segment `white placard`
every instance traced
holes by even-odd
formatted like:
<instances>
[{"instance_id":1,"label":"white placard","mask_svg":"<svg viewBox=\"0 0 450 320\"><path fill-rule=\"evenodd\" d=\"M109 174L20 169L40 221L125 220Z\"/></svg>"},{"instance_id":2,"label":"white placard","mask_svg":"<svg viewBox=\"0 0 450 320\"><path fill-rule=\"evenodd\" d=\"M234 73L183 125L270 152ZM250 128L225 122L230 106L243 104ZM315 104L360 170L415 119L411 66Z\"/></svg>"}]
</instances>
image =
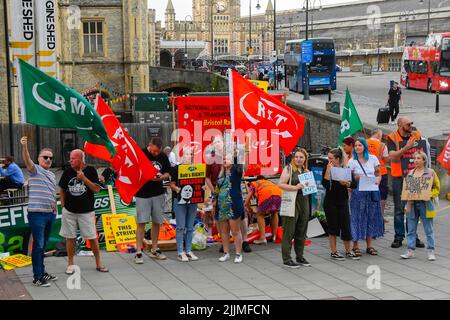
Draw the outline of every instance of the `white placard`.
<instances>
[{"instance_id":1,"label":"white placard","mask_svg":"<svg viewBox=\"0 0 450 320\"><path fill-rule=\"evenodd\" d=\"M314 178L313 172L309 172L299 175L299 181L301 185L305 188L302 189L303 195L307 195L315 193L317 193L317 187L316 182Z\"/></svg>"},{"instance_id":2,"label":"white placard","mask_svg":"<svg viewBox=\"0 0 450 320\"><path fill-rule=\"evenodd\" d=\"M376 184L377 178L378 177L374 177L360 176L358 190L361 191L378 191L379 189L379 185Z\"/></svg>"},{"instance_id":3,"label":"white placard","mask_svg":"<svg viewBox=\"0 0 450 320\"><path fill-rule=\"evenodd\" d=\"M344 168L336 167L332 167L331 170L331 179L335 181L352 181L352 173L350 168Z\"/></svg>"},{"instance_id":4,"label":"white placard","mask_svg":"<svg viewBox=\"0 0 450 320\"><path fill-rule=\"evenodd\" d=\"M317 218L314 218L308 222L307 234L307 238L312 238L320 236L324 234L325 232L322 226Z\"/></svg>"}]
</instances>

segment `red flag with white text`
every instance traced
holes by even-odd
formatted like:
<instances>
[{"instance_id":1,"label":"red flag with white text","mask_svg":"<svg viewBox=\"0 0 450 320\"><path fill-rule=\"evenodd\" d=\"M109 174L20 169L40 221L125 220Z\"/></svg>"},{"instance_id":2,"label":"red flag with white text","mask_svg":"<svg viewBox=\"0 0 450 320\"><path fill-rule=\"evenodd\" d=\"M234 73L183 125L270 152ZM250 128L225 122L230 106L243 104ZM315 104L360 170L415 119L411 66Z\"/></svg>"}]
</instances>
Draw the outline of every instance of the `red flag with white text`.
<instances>
[{"instance_id":1,"label":"red flag with white text","mask_svg":"<svg viewBox=\"0 0 450 320\"><path fill-rule=\"evenodd\" d=\"M117 171L117 176L115 185L122 200L128 204L132 201L133 197L139 190L143 186L156 175L158 171L152 164L142 150L128 134L122 126L115 115L103 99L99 96L97 97L95 109L100 116L109 137L117 151L114 158L110 160L110 154L104 146L94 144L86 142L84 151L92 156L110 162L112 167Z\"/></svg>"},{"instance_id":2,"label":"red flag with white text","mask_svg":"<svg viewBox=\"0 0 450 320\"><path fill-rule=\"evenodd\" d=\"M232 71L229 82L230 88L230 97L231 119L233 130L241 129L245 131L253 129L256 130L258 137L257 146L263 145L272 147L272 152L279 153L280 147L287 156L294 149L304 132L304 124L305 118L290 108L252 84L237 73L236 71ZM274 144L274 140L279 140L279 145ZM261 132L266 132L263 138ZM256 145L252 139L252 146ZM274 139L275 135L277 139Z\"/></svg>"},{"instance_id":3,"label":"red flag with white text","mask_svg":"<svg viewBox=\"0 0 450 320\"><path fill-rule=\"evenodd\" d=\"M450 136L449 134L448 140L441 154L439 155L438 160L442 167L447 170L448 174L450 174Z\"/></svg>"}]
</instances>

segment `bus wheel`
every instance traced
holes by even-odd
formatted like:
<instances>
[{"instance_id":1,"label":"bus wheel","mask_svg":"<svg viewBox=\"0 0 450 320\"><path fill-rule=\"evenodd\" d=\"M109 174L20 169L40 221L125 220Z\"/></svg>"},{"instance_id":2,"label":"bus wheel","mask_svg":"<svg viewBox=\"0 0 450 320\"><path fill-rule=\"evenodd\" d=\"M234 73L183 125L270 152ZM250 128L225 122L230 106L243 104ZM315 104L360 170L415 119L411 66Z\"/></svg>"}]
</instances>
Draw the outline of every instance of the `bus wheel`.
<instances>
[{"instance_id":1,"label":"bus wheel","mask_svg":"<svg viewBox=\"0 0 450 320\"><path fill-rule=\"evenodd\" d=\"M406 78L406 84L405 85L407 89L411 89L410 88L409 78Z\"/></svg>"},{"instance_id":2,"label":"bus wheel","mask_svg":"<svg viewBox=\"0 0 450 320\"><path fill-rule=\"evenodd\" d=\"M432 82L430 78L428 81L427 87L427 91L431 93L433 91L432 88Z\"/></svg>"}]
</instances>

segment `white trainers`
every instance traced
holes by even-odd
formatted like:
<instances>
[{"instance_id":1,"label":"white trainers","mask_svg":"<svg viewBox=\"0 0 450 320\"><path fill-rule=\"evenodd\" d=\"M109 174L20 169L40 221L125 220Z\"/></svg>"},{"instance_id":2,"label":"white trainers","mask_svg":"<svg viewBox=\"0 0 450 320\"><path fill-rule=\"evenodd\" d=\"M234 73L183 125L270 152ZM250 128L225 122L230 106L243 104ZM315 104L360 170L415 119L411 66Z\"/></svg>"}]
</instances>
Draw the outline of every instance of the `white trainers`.
<instances>
[{"instance_id":1,"label":"white trainers","mask_svg":"<svg viewBox=\"0 0 450 320\"><path fill-rule=\"evenodd\" d=\"M200 259L191 251L191 252L186 253L187 258L192 261L196 261Z\"/></svg>"},{"instance_id":2,"label":"white trainers","mask_svg":"<svg viewBox=\"0 0 450 320\"><path fill-rule=\"evenodd\" d=\"M408 249L408 250L405 254L401 255L400 255L402 259L407 259L414 258L415 256L414 250Z\"/></svg>"},{"instance_id":3,"label":"white trainers","mask_svg":"<svg viewBox=\"0 0 450 320\"><path fill-rule=\"evenodd\" d=\"M189 258L187 256L185 252L180 253L182 254L178 254L177 259L182 262L189 262Z\"/></svg>"},{"instance_id":4,"label":"white trainers","mask_svg":"<svg viewBox=\"0 0 450 320\"><path fill-rule=\"evenodd\" d=\"M242 254L236 254L234 261L234 263L241 263L243 260Z\"/></svg>"},{"instance_id":5,"label":"white trainers","mask_svg":"<svg viewBox=\"0 0 450 320\"><path fill-rule=\"evenodd\" d=\"M429 250L428 253L428 260L431 261L435 261L436 259L435 255L434 250Z\"/></svg>"},{"instance_id":6,"label":"white trainers","mask_svg":"<svg viewBox=\"0 0 450 320\"><path fill-rule=\"evenodd\" d=\"M222 257L219 258L219 262L224 262L230 259L230 257L229 253L224 253Z\"/></svg>"},{"instance_id":7,"label":"white trainers","mask_svg":"<svg viewBox=\"0 0 450 320\"><path fill-rule=\"evenodd\" d=\"M143 264L144 262L143 256L141 251L140 253L137 253L134 258L134 262L137 264Z\"/></svg>"},{"instance_id":8,"label":"white trainers","mask_svg":"<svg viewBox=\"0 0 450 320\"><path fill-rule=\"evenodd\" d=\"M265 239L261 240L259 239L256 240L252 243L259 245L263 244L266 245L267 245L267 240Z\"/></svg>"}]
</instances>

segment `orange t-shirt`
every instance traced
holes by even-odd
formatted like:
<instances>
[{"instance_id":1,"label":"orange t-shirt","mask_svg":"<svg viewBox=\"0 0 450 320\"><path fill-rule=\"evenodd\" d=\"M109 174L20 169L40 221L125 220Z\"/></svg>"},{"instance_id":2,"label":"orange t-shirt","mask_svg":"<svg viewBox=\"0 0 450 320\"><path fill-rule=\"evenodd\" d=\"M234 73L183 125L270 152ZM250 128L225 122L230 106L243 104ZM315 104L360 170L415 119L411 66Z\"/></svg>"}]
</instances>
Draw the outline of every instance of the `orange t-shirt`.
<instances>
[{"instance_id":1,"label":"orange t-shirt","mask_svg":"<svg viewBox=\"0 0 450 320\"><path fill-rule=\"evenodd\" d=\"M257 197L258 201L258 205L260 204L272 196L277 196L281 197L282 193L282 191L277 185L272 182L268 180L258 180L250 183L250 188L254 191L254 195Z\"/></svg>"}]
</instances>

